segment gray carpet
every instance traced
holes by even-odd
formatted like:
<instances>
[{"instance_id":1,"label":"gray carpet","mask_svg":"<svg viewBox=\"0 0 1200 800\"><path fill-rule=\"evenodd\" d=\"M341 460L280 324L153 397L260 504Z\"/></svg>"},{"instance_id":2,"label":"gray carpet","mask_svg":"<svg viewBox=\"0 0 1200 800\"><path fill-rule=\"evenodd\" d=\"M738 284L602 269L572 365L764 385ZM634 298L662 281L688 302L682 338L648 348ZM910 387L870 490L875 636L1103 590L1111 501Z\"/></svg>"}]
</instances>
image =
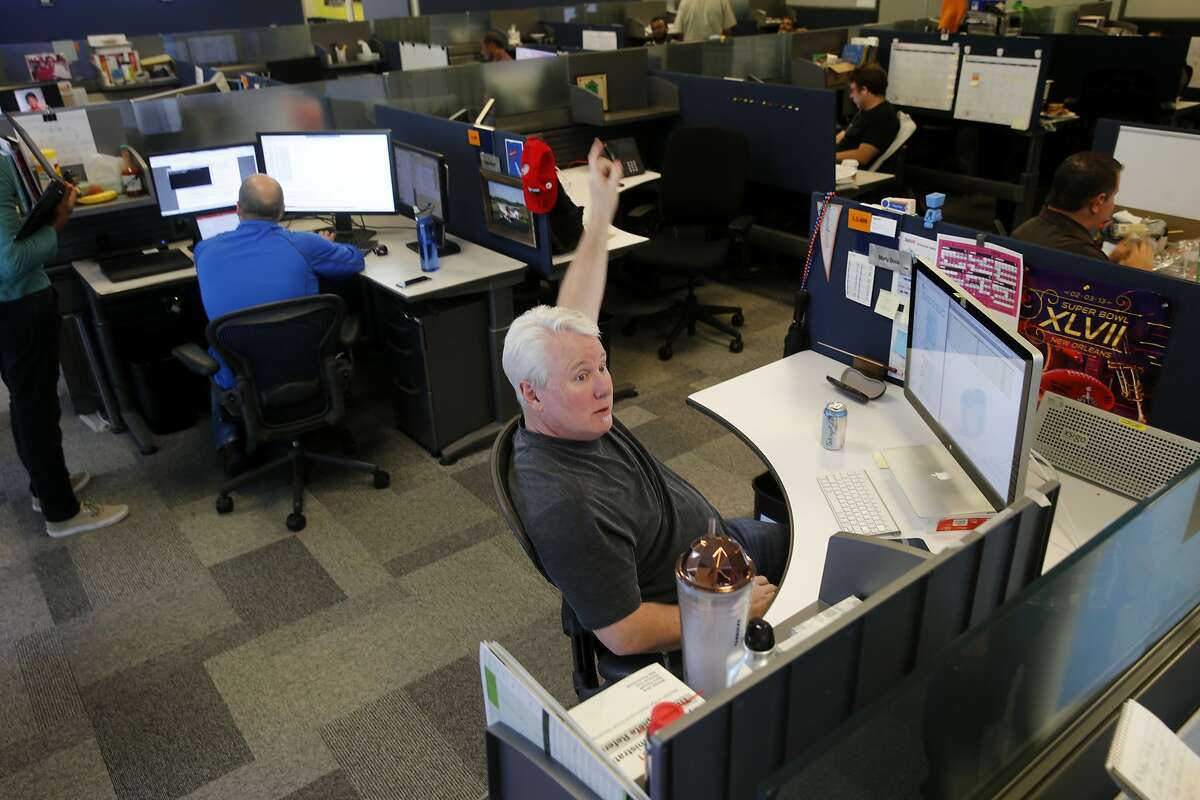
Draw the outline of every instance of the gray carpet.
<instances>
[{"instance_id":1,"label":"gray carpet","mask_svg":"<svg viewBox=\"0 0 1200 800\"><path fill-rule=\"evenodd\" d=\"M492 501L486 452L445 468L392 426L386 398L362 397L354 404L352 426L362 456L392 471L391 488L375 491L363 476L314 470L304 532L290 535L283 524L291 499L283 476L261 480L237 495L233 514L217 516L212 497L221 477L204 418L190 430L162 438L160 453L142 458L126 435L94 434L73 418L64 419L65 450L71 467L93 472L84 498L129 503L132 516L120 526L59 541L45 535L41 516L30 511L27 482L14 451L5 413L0 422L0 798L254 798L299 800L477 798L486 791L482 709L477 652L480 639L500 640L565 706L573 706L568 642L559 629L559 596L536 572L503 524ZM654 327L614 342L613 377L637 383L641 395L618 406L617 414L659 458L697 485L726 515L748 514L753 503L749 481L763 466L737 438L684 404L687 394L769 362L780 356L791 308L761 291L712 283L701 292L706 301L740 303L746 310L746 351L731 355L725 337L704 331L679 343L672 361L659 362Z\"/></svg>"}]
</instances>

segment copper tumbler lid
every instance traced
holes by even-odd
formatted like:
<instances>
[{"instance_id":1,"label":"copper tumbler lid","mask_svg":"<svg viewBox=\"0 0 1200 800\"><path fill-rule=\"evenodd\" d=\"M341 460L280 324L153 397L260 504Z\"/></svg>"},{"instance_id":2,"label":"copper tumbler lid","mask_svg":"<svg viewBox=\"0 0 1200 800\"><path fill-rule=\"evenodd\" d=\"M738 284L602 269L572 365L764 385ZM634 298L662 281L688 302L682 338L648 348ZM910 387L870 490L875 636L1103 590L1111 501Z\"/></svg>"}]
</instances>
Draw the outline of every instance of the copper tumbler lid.
<instances>
[{"instance_id":1,"label":"copper tumbler lid","mask_svg":"<svg viewBox=\"0 0 1200 800\"><path fill-rule=\"evenodd\" d=\"M679 557L676 571L677 577L694 588L721 593L735 592L743 587L753 579L755 572L753 561L736 540L717 534L711 533L692 542L691 548Z\"/></svg>"}]
</instances>

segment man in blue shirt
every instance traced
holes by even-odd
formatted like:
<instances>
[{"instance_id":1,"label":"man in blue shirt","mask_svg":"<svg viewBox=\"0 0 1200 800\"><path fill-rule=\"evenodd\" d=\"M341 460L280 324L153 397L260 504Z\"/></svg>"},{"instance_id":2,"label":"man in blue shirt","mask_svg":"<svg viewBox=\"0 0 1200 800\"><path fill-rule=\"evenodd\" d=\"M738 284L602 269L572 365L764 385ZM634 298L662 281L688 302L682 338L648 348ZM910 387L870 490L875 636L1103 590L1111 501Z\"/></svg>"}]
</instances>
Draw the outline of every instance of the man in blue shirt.
<instances>
[{"instance_id":1,"label":"man in blue shirt","mask_svg":"<svg viewBox=\"0 0 1200 800\"><path fill-rule=\"evenodd\" d=\"M240 189L237 209L240 222L236 229L199 243L194 253L203 304L210 320L244 308L318 293L318 276L335 279L347 277L364 270L364 256L353 246L334 243L332 233L291 232L280 225L284 208L283 192L279 183L268 175L256 174L245 179ZM213 389L213 429L216 446L221 454L227 473L235 473L241 468L242 458L237 428L220 418L218 393ZM214 377L216 385L230 390L235 384L232 372L216 352L212 352L222 369Z\"/></svg>"},{"instance_id":2,"label":"man in blue shirt","mask_svg":"<svg viewBox=\"0 0 1200 800\"><path fill-rule=\"evenodd\" d=\"M78 502L76 495L91 479L87 472L68 474L62 447L58 386L61 319L57 298L43 267L57 253L59 233L66 225L76 201L76 191L70 186L50 223L19 242L14 239L22 224L24 197L11 158L0 157L0 375L10 395L10 420L18 457L29 476L34 510L44 513L47 533L56 538L112 525L126 518L128 506Z\"/></svg>"}]
</instances>

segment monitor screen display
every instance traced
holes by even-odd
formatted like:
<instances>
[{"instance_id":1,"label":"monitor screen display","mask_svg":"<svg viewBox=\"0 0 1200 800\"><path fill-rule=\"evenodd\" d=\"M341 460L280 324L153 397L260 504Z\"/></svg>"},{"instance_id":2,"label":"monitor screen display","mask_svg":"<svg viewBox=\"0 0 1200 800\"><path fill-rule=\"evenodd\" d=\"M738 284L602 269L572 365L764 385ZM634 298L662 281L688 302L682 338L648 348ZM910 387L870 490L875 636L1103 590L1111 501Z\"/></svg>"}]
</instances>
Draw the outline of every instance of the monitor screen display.
<instances>
[{"instance_id":1,"label":"monitor screen display","mask_svg":"<svg viewBox=\"0 0 1200 800\"><path fill-rule=\"evenodd\" d=\"M258 171L254 145L244 144L225 147L152 155L147 160L161 214L165 216L188 215L236 207L241 181Z\"/></svg>"},{"instance_id":2,"label":"monitor screen display","mask_svg":"<svg viewBox=\"0 0 1200 800\"><path fill-rule=\"evenodd\" d=\"M398 143L395 145L396 179L401 213L412 216L414 206L422 211L429 209L437 220L446 222L444 171L441 155Z\"/></svg>"},{"instance_id":3,"label":"monitor screen display","mask_svg":"<svg viewBox=\"0 0 1200 800\"><path fill-rule=\"evenodd\" d=\"M991 497L1008 498L1025 455L1024 446L1028 416L1032 413L1031 388L1036 399L1039 364L1035 354L1018 336L1004 332L997 323L986 321L988 312L970 302L943 276L939 281L926 266L919 264L914 276L911 313L910 350L906 376L906 393L950 450L969 473L978 484L981 478L987 485L978 487Z\"/></svg>"},{"instance_id":4,"label":"monitor screen display","mask_svg":"<svg viewBox=\"0 0 1200 800\"><path fill-rule=\"evenodd\" d=\"M556 52L547 51L538 49L522 47L519 46L515 48L515 60L524 60L540 58L553 58L557 56Z\"/></svg>"},{"instance_id":5,"label":"monitor screen display","mask_svg":"<svg viewBox=\"0 0 1200 800\"><path fill-rule=\"evenodd\" d=\"M196 222L199 234L201 240L206 240L225 232L231 231L237 228L239 223L238 213L231 211L196 216Z\"/></svg>"},{"instance_id":6,"label":"monitor screen display","mask_svg":"<svg viewBox=\"0 0 1200 800\"><path fill-rule=\"evenodd\" d=\"M390 131L371 131L312 133L260 133L259 141L263 172L277 179L283 188L285 211L299 213L397 213L397 197L394 176L393 152Z\"/></svg>"},{"instance_id":7,"label":"monitor screen display","mask_svg":"<svg viewBox=\"0 0 1200 800\"><path fill-rule=\"evenodd\" d=\"M483 178L485 198L485 210L487 217L489 231L529 246L536 247L536 239L533 216L526 205L523 190L518 182L485 174Z\"/></svg>"}]
</instances>

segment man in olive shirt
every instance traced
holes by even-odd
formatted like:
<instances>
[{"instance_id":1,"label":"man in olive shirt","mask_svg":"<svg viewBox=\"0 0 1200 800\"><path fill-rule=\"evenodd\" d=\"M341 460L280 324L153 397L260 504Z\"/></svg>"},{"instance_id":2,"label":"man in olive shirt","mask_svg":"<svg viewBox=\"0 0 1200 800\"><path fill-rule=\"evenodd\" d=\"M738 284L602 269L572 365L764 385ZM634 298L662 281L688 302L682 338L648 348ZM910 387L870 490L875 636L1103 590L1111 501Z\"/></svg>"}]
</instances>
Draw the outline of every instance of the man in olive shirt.
<instances>
[{"instance_id":1,"label":"man in olive shirt","mask_svg":"<svg viewBox=\"0 0 1200 800\"><path fill-rule=\"evenodd\" d=\"M29 477L34 509L45 514L47 534L57 538L112 525L127 516L129 507L78 502L75 493L89 481L88 473L68 474L63 453L58 395L59 355L61 320L56 296L43 267L57 252L59 233L66 225L78 195L70 185L50 224L21 240L15 241L28 205L11 159L0 155L0 375L10 395L10 422L18 456Z\"/></svg>"},{"instance_id":2,"label":"man in olive shirt","mask_svg":"<svg viewBox=\"0 0 1200 800\"><path fill-rule=\"evenodd\" d=\"M878 64L868 64L852 70L849 82L849 94L852 101L859 110L847 128L835 136L836 163L854 159L863 168L868 168L877 157L888 149L899 133L900 126L896 109L886 100L887 74Z\"/></svg>"},{"instance_id":3,"label":"man in olive shirt","mask_svg":"<svg viewBox=\"0 0 1200 800\"><path fill-rule=\"evenodd\" d=\"M1153 252L1147 240L1123 241L1106 256L1096 236L1113 215L1122 165L1110 156L1092 151L1084 151L1068 157L1056 170L1046 203L1039 215L1025 222L1014 230L1013 238L1054 249L1143 269L1152 268Z\"/></svg>"}]
</instances>

